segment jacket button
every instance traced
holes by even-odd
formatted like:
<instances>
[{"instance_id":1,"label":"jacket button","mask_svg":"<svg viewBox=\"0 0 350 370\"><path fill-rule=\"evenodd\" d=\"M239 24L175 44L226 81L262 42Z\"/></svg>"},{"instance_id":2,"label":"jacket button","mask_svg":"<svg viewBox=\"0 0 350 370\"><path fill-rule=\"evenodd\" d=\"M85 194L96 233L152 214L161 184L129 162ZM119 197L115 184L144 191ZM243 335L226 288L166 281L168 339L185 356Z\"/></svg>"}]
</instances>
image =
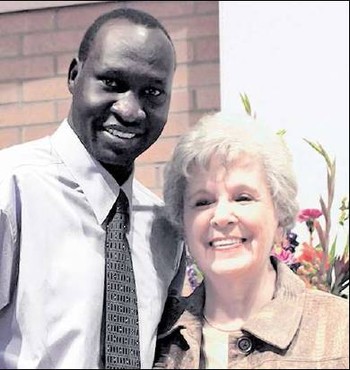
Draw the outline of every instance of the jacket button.
<instances>
[{"instance_id":1,"label":"jacket button","mask_svg":"<svg viewBox=\"0 0 350 370\"><path fill-rule=\"evenodd\" d=\"M252 351L253 345L252 341L249 337L245 336L241 336L243 337L238 338L237 342L237 346L240 351L246 354L247 354Z\"/></svg>"}]
</instances>

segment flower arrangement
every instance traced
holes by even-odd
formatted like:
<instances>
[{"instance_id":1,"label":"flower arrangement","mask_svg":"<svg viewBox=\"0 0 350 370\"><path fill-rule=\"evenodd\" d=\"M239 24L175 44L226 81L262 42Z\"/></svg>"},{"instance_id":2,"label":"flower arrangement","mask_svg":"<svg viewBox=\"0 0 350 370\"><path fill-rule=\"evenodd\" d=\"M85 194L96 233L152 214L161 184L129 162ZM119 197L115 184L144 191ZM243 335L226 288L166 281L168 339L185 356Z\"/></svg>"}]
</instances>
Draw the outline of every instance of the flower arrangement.
<instances>
[{"instance_id":1,"label":"flower arrangement","mask_svg":"<svg viewBox=\"0 0 350 370\"><path fill-rule=\"evenodd\" d=\"M321 145L306 141L323 156L327 164L327 202L320 196L320 203L321 209L303 209L298 213L297 222L301 223L305 223L308 233L308 240L301 243L297 241L297 234L293 232L288 232L286 236L279 245L275 245L271 253L283 261L293 269L305 282L307 286L329 292L347 299L348 295L344 291L349 285L349 238L348 234L341 256L336 255L337 237L336 235L330 247L331 213L333 202L335 179L335 161L331 162L324 148ZM349 217L349 202L347 197L343 197L340 208L340 214L337 224L343 228ZM324 226L321 225L321 219L322 217Z\"/></svg>"},{"instance_id":2,"label":"flower arrangement","mask_svg":"<svg viewBox=\"0 0 350 370\"><path fill-rule=\"evenodd\" d=\"M347 234L345 243L342 254L340 256L336 254L337 248L337 235L330 246L332 220L331 215L333 205L335 185L336 163L334 159L332 160L321 144L304 139L307 144L323 157L325 162L327 171L327 199L320 196L319 200L320 204L320 209L303 209L298 213L297 222L306 224L309 238L301 243L297 241L298 236L296 232L289 231L281 242L273 247L272 254L284 262L297 274L304 280L307 286L323 290L345 298L349 297L345 292L349 285L349 235ZM345 224L349 217L349 201L347 197L344 197L341 202L338 226L343 227L345 232ZM256 119L256 113L252 111L249 99L246 94L240 94L241 101L247 114ZM282 130L276 133L283 136L286 131ZM323 227L320 219L323 218Z\"/></svg>"},{"instance_id":3,"label":"flower arrangement","mask_svg":"<svg viewBox=\"0 0 350 370\"><path fill-rule=\"evenodd\" d=\"M340 213L337 224L346 234L346 240L341 255L337 255L337 235L331 240L331 231L332 223L331 214L333 206L335 185L336 163L334 159L332 160L321 144L304 139L307 144L323 157L327 171L327 196L325 200L321 195L319 199L320 208L303 209L298 213L297 222L306 226L308 239L299 243L297 233L293 230L288 231L281 242L273 246L271 254L287 264L309 287L326 291L344 298L348 298L349 276L349 235L346 226L349 219L349 201L347 197L343 197L339 209ZM193 260L189 257L187 267L187 275L190 288L193 289L199 284L203 277ZM252 111L250 103L246 94L240 95L246 113L256 119L256 113ZM282 130L276 133L283 136L286 131Z\"/></svg>"}]
</instances>

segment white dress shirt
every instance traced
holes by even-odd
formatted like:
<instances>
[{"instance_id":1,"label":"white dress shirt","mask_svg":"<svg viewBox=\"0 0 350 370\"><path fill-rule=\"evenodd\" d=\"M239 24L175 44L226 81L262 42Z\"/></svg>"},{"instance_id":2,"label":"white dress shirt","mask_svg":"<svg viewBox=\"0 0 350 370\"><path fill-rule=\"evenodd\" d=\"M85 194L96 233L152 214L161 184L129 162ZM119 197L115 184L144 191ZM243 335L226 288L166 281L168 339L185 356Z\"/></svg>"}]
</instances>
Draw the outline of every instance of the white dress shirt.
<instances>
[{"instance_id":1,"label":"white dress shirt","mask_svg":"<svg viewBox=\"0 0 350 370\"><path fill-rule=\"evenodd\" d=\"M65 120L52 136L0 151L0 368L90 368L101 368L100 357L100 336L103 305L105 264L104 260L105 220L119 193L119 186L110 174L95 160L91 157ZM157 210L161 203L159 199L131 176L122 187L128 197L132 212L129 238L134 267L139 308L141 368L152 368L157 326L160 319L168 288L177 270L182 250L162 217L158 217Z\"/></svg>"}]
</instances>

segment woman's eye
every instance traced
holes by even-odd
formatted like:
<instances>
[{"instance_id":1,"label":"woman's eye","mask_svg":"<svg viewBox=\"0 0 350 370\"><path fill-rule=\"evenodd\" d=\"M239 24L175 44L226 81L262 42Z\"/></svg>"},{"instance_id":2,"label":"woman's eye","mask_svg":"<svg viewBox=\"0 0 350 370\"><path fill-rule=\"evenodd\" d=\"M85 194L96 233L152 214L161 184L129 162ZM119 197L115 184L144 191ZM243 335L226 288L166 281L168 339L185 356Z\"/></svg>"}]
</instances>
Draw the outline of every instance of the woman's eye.
<instances>
[{"instance_id":1,"label":"woman's eye","mask_svg":"<svg viewBox=\"0 0 350 370\"><path fill-rule=\"evenodd\" d=\"M247 202L252 201L252 197L248 195L244 194L237 196L236 199L237 202Z\"/></svg>"},{"instance_id":2,"label":"woman's eye","mask_svg":"<svg viewBox=\"0 0 350 370\"><path fill-rule=\"evenodd\" d=\"M210 205L212 202L212 201L204 199L201 199L194 202L194 204L195 207L201 207Z\"/></svg>"}]
</instances>

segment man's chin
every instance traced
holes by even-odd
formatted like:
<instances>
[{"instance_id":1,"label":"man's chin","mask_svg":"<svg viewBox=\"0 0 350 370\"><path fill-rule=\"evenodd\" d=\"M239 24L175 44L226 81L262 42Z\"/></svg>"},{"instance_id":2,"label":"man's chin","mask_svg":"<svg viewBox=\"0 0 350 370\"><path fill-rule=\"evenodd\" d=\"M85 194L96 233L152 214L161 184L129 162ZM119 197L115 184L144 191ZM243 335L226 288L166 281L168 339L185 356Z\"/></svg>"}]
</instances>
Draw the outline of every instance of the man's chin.
<instances>
[{"instance_id":1,"label":"man's chin","mask_svg":"<svg viewBox=\"0 0 350 370\"><path fill-rule=\"evenodd\" d=\"M133 162L129 163L121 163L123 164L117 163L112 163L100 162L103 167L115 178L120 185L126 181L129 177L133 171L134 167L134 163Z\"/></svg>"},{"instance_id":2,"label":"man's chin","mask_svg":"<svg viewBox=\"0 0 350 370\"><path fill-rule=\"evenodd\" d=\"M114 150L108 150L104 149L96 152L94 157L101 163L104 164L112 166L129 167L133 163L135 159L135 155L132 152L125 150L118 152L112 151Z\"/></svg>"}]
</instances>

